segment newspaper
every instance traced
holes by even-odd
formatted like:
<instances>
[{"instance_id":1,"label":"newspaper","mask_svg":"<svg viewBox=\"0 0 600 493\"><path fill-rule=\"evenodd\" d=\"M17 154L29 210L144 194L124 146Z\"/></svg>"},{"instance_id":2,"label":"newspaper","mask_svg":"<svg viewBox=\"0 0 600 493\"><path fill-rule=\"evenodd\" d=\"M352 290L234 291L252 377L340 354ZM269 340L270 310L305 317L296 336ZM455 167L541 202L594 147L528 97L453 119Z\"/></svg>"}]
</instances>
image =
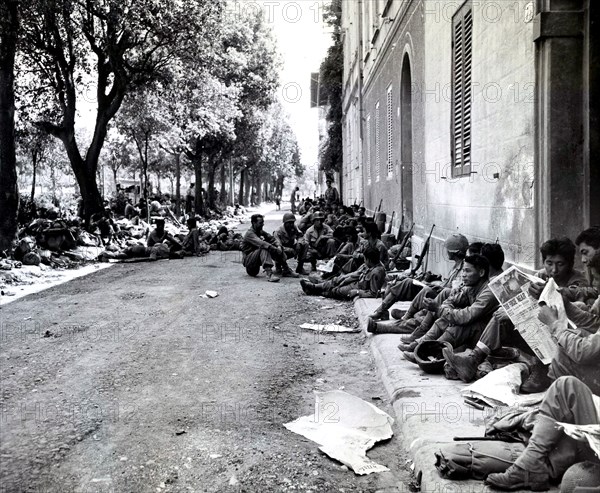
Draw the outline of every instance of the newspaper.
<instances>
[{"instance_id":1,"label":"newspaper","mask_svg":"<svg viewBox=\"0 0 600 493\"><path fill-rule=\"evenodd\" d=\"M507 313L510 319L524 339L543 364L549 364L556 353L557 346L548 329L543 323L538 320L539 306L537 301L529 295L528 290L532 282L544 283L542 279L526 274L513 266L490 281L489 287ZM559 319L566 323L568 322L566 316L562 298L553 279L549 279L539 300L558 309Z\"/></svg>"},{"instance_id":2,"label":"newspaper","mask_svg":"<svg viewBox=\"0 0 600 493\"><path fill-rule=\"evenodd\" d=\"M351 468L359 475L390 471L387 467L373 461L366 456L366 451L372 448L377 442L390 439L393 435L392 425L394 420L387 414L372 404L345 392L338 390L326 392L315 392L315 413L299 418L292 422L284 424L287 429L303 436L319 444L319 449L331 457Z\"/></svg>"}]
</instances>

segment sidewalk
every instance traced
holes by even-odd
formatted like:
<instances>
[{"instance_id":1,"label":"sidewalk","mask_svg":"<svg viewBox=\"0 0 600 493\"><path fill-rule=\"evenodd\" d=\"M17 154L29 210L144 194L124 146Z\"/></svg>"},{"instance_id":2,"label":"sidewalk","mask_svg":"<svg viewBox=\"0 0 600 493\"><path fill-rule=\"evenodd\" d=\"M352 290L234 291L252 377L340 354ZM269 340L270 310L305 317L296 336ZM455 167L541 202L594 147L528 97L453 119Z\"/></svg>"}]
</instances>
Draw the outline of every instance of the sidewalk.
<instances>
[{"instance_id":1,"label":"sidewalk","mask_svg":"<svg viewBox=\"0 0 600 493\"><path fill-rule=\"evenodd\" d=\"M475 437L484 435L484 419L489 409L480 411L465 405L459 393L468 385L461 382L448 380L442 375L432 375L424 373L418 366L405 360L397 347L401 336L396 334L383 334L375 336L369 335L371 349L377 369L393 405L399 437L413 462L415 477L420 481L422 493L445 492L477 492L492 491L480 481L452 481L443 479L436 470L434 452L440 449L440 444L454 441L452 437ZM355 311L361 325L366 332L368 314L372 313L379 304L381 300L369 299L359 299L355 304ZM557 488L548 491L558 492Z\"/></svg>"}]
</instances>

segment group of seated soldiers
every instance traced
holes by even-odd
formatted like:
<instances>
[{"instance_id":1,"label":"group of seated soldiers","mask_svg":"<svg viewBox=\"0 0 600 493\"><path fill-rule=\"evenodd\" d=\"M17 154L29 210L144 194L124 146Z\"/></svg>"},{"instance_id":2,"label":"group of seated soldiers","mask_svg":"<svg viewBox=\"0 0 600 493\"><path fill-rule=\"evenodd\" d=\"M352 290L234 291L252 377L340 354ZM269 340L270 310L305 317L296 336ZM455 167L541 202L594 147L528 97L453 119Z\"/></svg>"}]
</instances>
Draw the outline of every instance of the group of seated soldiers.
<instances>
[{"instance_id":1,"label":"group of seated soldiers","mask_svg":"<svg viewBox=\"0 0 600 493\"><path fill-rule=\"evenodd\" d=\"M215 232L198 228L197 218L192 217L187 220L188 234L172 234L165 227L165 218L159 217L154 219L155 228L150 231L147 239L146 246L139 244L132 245L117 251L104 251L101 255L101 260L118 259L147 258L151 260L168 259L178 259L188 256L202 256L213 250L227 251L232 250L239 250L242 239L241 235L222 226Z\"/></svg>"},{"instance_id":2,"label":"group of seated soldiers","mask_svg":"<svg viewBox=\"0 0 600 493\"><path fill-rule=\"evenodd\" d=\"M272 235L263 231L264 218L259 215L252 216L252 225L243 242L244 264L249 275L256 276L262 265L270 282L279 281L277 271L290 278L305 275L304 264L309 262L314 272L318 259L333 259L333 271L319 278L301 279L301 287L306 294L345 299L382 297L381 305L369 316L367 330L373 334L393 333L402 334L400 349L407 360L416 363L414 351L420 342L436 340L449 343L444 352L446 377L469 382L511 362L525 363L521 393L546 392L533 433L524 452L504 473L489 474L485 483L499 490L529 489L543 491L549 487L549 482L559 480L569 466L581 460L590 460L600 469L599 461L589 447L566 436L556 422L599 425L600 421L600 302L600 227L587 228L573 241L566 237L549 239L539 247L544 268L534 274L543 282L532 282L528 294L538 300L547 281L553 279L563 299L566 313L577 329L560 321L555 309L542 304L539 317L557 342L558 352L550 365L544 366L528 346L488 286L488 282L503 271L504 253L499 243L469 242L463 235L454 234L445 240L445 249L452 266L447 276L440 280L416 279L405 272L388 272L395 268L376 224L357 207L321 208L322 204L302 204L304 213L297 226L294 214L285 213L281 227ZM390 309L398 301L411 302L407 311ZM574 268L577 250L586 273ZM287 265L290 259L297 259L296 273Z\"/></svg>"}]
</instances>

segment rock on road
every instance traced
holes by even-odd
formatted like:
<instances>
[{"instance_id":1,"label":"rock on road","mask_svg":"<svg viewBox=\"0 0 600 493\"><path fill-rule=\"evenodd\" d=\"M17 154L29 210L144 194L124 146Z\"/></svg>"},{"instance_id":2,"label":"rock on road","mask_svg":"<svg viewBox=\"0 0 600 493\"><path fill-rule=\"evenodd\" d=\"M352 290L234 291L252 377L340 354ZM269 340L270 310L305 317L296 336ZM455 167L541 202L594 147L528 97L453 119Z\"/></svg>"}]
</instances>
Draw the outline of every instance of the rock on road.
<instances>
[{"instance_id":1,"label":"rock on road","mask_svg":"<svg viewBox=\"0 0 600 493\"><path fill-rule=\"evenodd\" d=\"M297 328L303 322L356 324L351 303L304 296L296 279L284 279L278 284L266 282L263 274L254 279L247 276L241 264L241 252L213 252L206 257L135 264L121 264L17 301L0 309L1 343L0 491L88 492L271 491L407 491L410 479L398 436L368 452L371 458L391 468L391 472L360 477L318 451L318 445L286 430L282 424L314 411L314 390L343 389L393 413L362 334L316 334ZM270 232L280 224L282 212L270 212L265 226ZM200 297L207 290L217 290L220 295L212 300Z\"/></svg>"}]
</instances>

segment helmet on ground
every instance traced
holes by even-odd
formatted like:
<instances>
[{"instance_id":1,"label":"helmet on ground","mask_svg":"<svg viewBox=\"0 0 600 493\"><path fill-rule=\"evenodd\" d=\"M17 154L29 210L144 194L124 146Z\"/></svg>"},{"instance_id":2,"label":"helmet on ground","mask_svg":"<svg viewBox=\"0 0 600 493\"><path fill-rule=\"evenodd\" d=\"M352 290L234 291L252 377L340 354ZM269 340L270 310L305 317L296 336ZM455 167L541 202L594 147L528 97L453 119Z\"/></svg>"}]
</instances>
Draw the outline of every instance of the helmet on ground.
<instances>
[{"instance_id":1,"label":"helmet on ground","mask_svg":"<svg viewBox=\"0 0 600 493\"><path fill-rule=\"evenodd\" d=\"M452 346L449 342L434 340L432 341L424 341L418 344L414 351L415 359L418 365L424 372L432 374L443 372L445 359L441 351L445 348L452 350Z\"/></svg>"},{"instance_id":2,"label":"helmet on ground","mask_svg":"<svg viewBox=\"0 0 600 493\"><path fill-rule=\"evenodd\" d=\"M319 211L316 211L312 216L312 220L313 222L316 220L324 220L325 218L323 213Z\"/></svg>"},{"instance_id":3,"label":"helmet on ground","mask_svg":"<svg viewBox=\"0 0 600 493\"><path fill-rule=\"evenodd\" d=\"M296 220L296 218L294 214L290 212L286 212L283 216L283 223L290 222L295 222Z\"/></svg>"},{"instance_id":4,"label":"helmet on ground","mask_svg":"<svg viewBox=\"0 0 600 493\"><path fill-rule=\"evenodd\" d=\"M587 487L598 487L600 484L600 464L589 461L577 463L569 467L562 478L560 489L560 493L573 493L581 489L586 492Z\"/></svg>"},{"instance_id":5,"label":"helmet on ground","mask_svg":"<svg viewBox=\"0 0 600 493\"><path fill-rule=\"evenodd\" d=\"M445 247L448 252L453 253L459 253L466 254L469 244L467 238L463 235L458 233L454 233L446 239L445 243Z\"/></svg>"}]
</instances>

